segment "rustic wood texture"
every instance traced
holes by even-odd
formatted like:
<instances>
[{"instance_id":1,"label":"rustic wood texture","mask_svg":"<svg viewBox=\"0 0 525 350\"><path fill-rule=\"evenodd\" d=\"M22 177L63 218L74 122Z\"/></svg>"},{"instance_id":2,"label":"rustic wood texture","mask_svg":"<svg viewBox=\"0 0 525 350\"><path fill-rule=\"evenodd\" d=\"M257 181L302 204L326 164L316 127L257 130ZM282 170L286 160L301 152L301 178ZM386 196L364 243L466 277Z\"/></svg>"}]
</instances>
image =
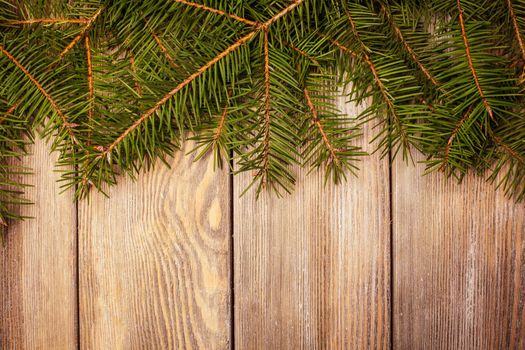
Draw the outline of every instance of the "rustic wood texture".
<instances>
[{"instance_id":1,"label":"rustic wood texture","mask_svg":"<svg viewBox=\"0 0 525 350\"><path fill-rule=\"evenodd\" d=\"M59 195L60 190L56 180L61 176L53 169L57 154L49 154L49 148L42 140L38 140L30 149L32 155L24 158L19 164L32 168L34 174L22 176L24 182L34 184L33 188L28 188L26 197L36 204L21 208L21 213L35 218L22 222L10 222L4 246L0 245L0 347L4 349L76 349L77 345L76 227L76 211L72 190Z\"/></svg>"},{"instance_id":2,"label":"rustic wood texture","mask_svg":"<svg viewBox=\"0 0 525 350\"><path fill-rule=\"evenodd\" d=\"M443 174L435 173L422 177L423 166L409 167L397 160L393 168L393 232L394 296L393 307L394 349L525 349L525 263L524 248L525 228L524 205L514 203L479 177L469 176L459 185L453 181L446 181Z\"/></svg>"},{"instance_id":3,"label":"rustic wood texture","mask_svg":"<svg viewBox=\"0 0 525 350\"><path fill-rule=\"evenodd\" d=\"M347 183L337 186L328 183L325 187L323 176L315 172L307 176L304 170L296 169L298 181L295 192L282 198L264 194L257 201L253 190L239 199L240 194L251 181L250 173L234 177L234 268L235 348L240 349L384 349L389 347L390 283L389 171L387 159L380 160L377 154L363 160L358 178L350 177ZM350 115L356 115L356 108L341 99L341 107ZM364 140L370 140L371 132L368 128L362 142L368 150L372 149Z\"/></svg>"},{"instance_id":4,"label":"rustic wood texture","mask_svg":"<svg viewBox=\"0 0 525 350\"><path fill-rule=\"evenodd\" d=\"M214 171L211 157L194 164L193 157L185 156L184 152L177 152L174 159L170 160L171 169L159 163L153 172L141 174L136 182L120 177L120 183L109 190L110 199L95 193L89 201L81 203L79 208L80 274L80 328L81 347L85 349L227 349L230 344L230 229L229 178L226 171ZM194 146L188 145L186 151Z\"/></svg>"},{"instance_id":5,"label":"rustic wood texture","mask_svg":"<svg viewBox=\"0 0 525 350\"><path fill-rule=\"evenodd\" d=\"M79 281L77 285L77 213L71 190L61 195L53 165L57 157L39 140L23 163L35 170L26 180L36 186L27 190L35 205L24 207L22 212L36 218L24 222L10 223L5 246L0 246L0 349L108 349L229 349L317 349L525 349L525 205L514 203L482 179L469 176L459 185L437 173L422 177L422 166L408 167L400 161L394 162L392 173L392 243L390 239L390 201L388 160L374 155L363 160L359 176L340 186L323 185L323 175L296 169L299 179L295 193L280 199L266 193L257 201L253 191L238 197L251 179L250 173L235 177L233 190L226 170L214 172L211 158L194 164L182 151L176 154L170 169L159 164L155 171L140 175L136 182L121 177L119 185L109 190L110 199L94 192L90 201L79 203ZM348 114L356 114L355 107L341 103ZM374 133L366 128L363 145ZM231 316L231 297L234 302L234 321Z\"/></svg>"}]
</instances>

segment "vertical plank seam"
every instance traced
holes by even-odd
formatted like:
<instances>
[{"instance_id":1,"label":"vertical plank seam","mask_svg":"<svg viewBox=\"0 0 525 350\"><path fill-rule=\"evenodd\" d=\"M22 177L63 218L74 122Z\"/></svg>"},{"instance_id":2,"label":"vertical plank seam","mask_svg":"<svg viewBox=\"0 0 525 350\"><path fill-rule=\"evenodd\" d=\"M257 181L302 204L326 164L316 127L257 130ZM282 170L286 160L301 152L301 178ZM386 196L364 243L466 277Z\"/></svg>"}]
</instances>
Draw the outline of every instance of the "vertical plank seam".
<instances>
[{"instance_id":1,"label":"vertical plank seam","mask_svg":"<svg viewBox=\"0 0 525 350\"><path fill-rule=\"evenodd\" d=\"M234 289L235 285L234 272L234 262L235 264L234 255L234 187L234 183L233 172L234 162L233 157L234 155L232 150L230 150L229 173L229 210L230 236L229 238L230 242L229 246L230 254L230 312L230 349L233 350L235 349L235 293Z\"/></svg>"},{"instance_id":2,"label":"vertical plank seam","mask_svg":"<svg viewBox=\"0 0 525 350\"><path fill-rule=\"evenodd\" d=\"M389 194L389 236L390 242L389 246L390 252L390 279L389 283L390 287L390 306L389 314L390 330L389 339L390 345L390 349L394 349L394 291L394 260L394 234L393 211L393 166L392 151L390 148L388 154Z\"/></svg>"},{"instance_id":3,"label":"vertical plank seam","mask_svg":"<svg viewBox=\"0 0 525 350\"><path fill-rule=\"evenodd\" d=\"M79 219L79 202L75 197L74 201L75 211L75 262L76 266L75 267L76 301L75 305L76 319L76 346L77 350L81 350L81 341L80 304L80 263L80 252ZM78 166L75 166L75 171L78 175ZM78 185L75 185L75 193L78 189Z\"/></svg>"}]
</instances>

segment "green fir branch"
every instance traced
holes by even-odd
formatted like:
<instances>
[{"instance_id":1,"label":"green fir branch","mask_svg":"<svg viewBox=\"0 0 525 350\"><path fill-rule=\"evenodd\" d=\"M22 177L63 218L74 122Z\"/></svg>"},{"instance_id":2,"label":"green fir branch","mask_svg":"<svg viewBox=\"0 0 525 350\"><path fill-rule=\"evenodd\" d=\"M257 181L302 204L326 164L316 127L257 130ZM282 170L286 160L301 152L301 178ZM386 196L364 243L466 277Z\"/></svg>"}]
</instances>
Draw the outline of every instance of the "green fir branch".
<instances>
[{"instance_id":1,"label":"green fir branch","mask_svg":"<svg viewBox=\"0 0 525 350\"><path fill-rule=\"evenodd\" d=\"M428 171L439 170L460 180L469 172L484 174L517 200L525 200L525 158L523 113L525 70L525 3L521 0L404 0L262 0L232 1L215 0L127 1L83 0L42 2L41 0L0 1L0 130L0 223L18 216L10 203L20 201L22 188L13 159L25 155L24 146L35 130L41 130L58 153L63 187L75 187L77 198L87 195L92 187L102 191L117 182L119 174L135 175L174 154L188 137L195 140L196 161L211 153L218 168L227 163L233 173L248 172L253 178L251 185L259 195L267 188L279 194L293 191L296 180L293 167L301 165L324 171L325 179L339 183L355 172L364 153L356 144L362 125L371 122L376 133L371 140L383 156L402 154L406 160L414 148L426 154ZM343 115L336 104L343 99L362 107L357 115Z\"/></svg>"}]
</instances>

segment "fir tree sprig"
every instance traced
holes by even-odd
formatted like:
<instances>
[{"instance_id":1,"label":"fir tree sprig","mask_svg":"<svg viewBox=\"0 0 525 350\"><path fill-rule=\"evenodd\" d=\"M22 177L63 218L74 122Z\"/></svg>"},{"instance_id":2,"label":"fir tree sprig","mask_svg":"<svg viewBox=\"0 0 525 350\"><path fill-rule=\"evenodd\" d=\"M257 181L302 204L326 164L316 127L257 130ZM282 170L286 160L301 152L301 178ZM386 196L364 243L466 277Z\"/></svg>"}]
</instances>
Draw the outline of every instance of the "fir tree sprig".
<instances>
[{"instance_id":1,"label":"fir tree sprig","mask_svg":"<svg viewBox=\"0 0 525 350\"><path fill-rule=\"evenodd\" d=\"M413 148L427 154L427 167L461 179L469 171L480 173L489 170L489 178L519 200L525 199L525 157L523 113L525 70L525 3L521 0L440 0L436 1L364 0L259 0L238 1L206 0L136 1L86 0L41 2L1 0L0 5L0 127L5 138L0 141L0 221L16 217L9 204L20 199L15 181L17 170L11 159L21 156L33 130L40 129L52 142L52 149L60 153L59 162L65 187L75 186L78 198L87 194L92 186L102 191L106 184L115 184L120 173L132 176L177 151L188 136L196 140L196 160L213 151L216 166L235 164L231 172L251 172L256 193L272 188L277 193L290 192L295 184L294 164L322 169L331 181L342 182L349 173L356 173L358 161L365 154L354 142L363 123L374 122L379 152L408 159ZM343 115L336 105L342 90L346 99L364 107L358 115Z\"/></svg>"}]
</instances>

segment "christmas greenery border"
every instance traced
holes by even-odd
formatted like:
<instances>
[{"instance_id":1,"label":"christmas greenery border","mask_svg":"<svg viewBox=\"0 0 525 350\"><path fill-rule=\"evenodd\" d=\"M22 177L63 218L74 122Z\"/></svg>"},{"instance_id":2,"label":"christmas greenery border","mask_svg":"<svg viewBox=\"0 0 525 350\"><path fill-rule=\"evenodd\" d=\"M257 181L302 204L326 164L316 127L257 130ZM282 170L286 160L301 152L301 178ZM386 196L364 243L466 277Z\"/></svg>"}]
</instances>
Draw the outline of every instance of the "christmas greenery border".
<instances>
[{"instance_id":1,"label":"christmas greenery border","mask_svg":"<svg viewBox=\"0 0 525 350\"><path fill-rule=\"evenodd\" d=\"M485 175L517 200L525 199L525 120L523 112L525 49L525 1L521 0L97 0L0 0L0 222L19 217L13 205L26 203L21 194L25 185L17 180L20 174L31 170L17 167L11 159L23 156L35 130L51 140L52 150L58 152L63 186L75 188L77 198L87 195L89 188L115 184L119 173L135 174L174 153L189 135L196 141L196 160L213 151L217 166L236 163L233 173L251 172L256 193L268 188L278 193L291 192L295 181L292 164L324 169L327 180L341 182L350 173L356 173L359 160L365 154L354 142L363 123L374 123L379 153L410 159L414 149L426 154L428 170L439 170L459 180L470 171ZM343 115L335 102L344 87L346 100L366 107L359 115Z\"/></svg>"}]
</instances>

